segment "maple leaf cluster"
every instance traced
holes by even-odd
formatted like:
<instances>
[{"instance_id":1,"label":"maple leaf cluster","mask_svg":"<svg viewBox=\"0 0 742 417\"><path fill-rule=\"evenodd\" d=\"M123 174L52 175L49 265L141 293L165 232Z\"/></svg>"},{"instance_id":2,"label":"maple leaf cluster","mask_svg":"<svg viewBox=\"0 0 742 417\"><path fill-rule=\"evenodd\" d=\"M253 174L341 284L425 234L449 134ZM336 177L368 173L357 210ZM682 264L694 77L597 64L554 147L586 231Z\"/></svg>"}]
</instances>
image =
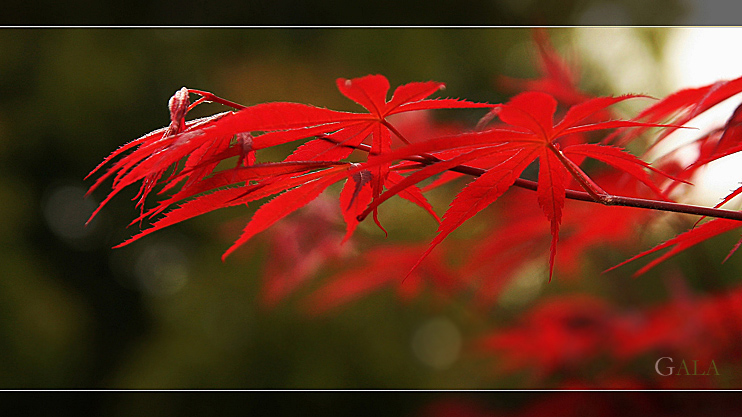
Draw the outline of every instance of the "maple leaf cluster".
<instances>
[{"instance_id":1,"label":"maple leaf cluster","mask_svg":"<svg viewBox=\"0 0 742 417\"><path fill-rule=\"evenodd\" d=\"M134 222L160 214L175 203L192 198L125 244L159 229L217 208L243 204L271 196L278 195L258 210L239 238L225 253L225 257L253 236L314 199L332 184L345 180L341 201L349 238L360 219L371 212L377 225L383 228L377 218L378 206L393 195L400 195L438 217L416 184L445 171L477 167L476 176L455 198L441 220L437 235L421 259L454 230L484 208L492 204L520 179L521 173L535 160L540 164L536 189L539 205L550 224L552 239L550 262L553 266L568 181L574 181L598 202L610 196L580 168L579 163L587 157L602 161L638 179L663 198L665 194L651 180L645 169L662 173L621 148L593 143L560 144L560 139L598 130L632 127L671 127L663 124L630 120L609 120L593 122L590 117L621 101L639 96L604 97L592 98L571 107L558 123L553 122L558 101L547 93L532 91L518 94L505 104L474 103L457 99L425 99L444 86L435 82L412 83L397 87L390 101L385 100L390 85L384 76L374 75L353 79L339 79L337 85L342 94L366 108L368 113L341 112L297 103L267 103L188 122L184 120L186 113L205 98L215 99L208 93L191 106L188 94L197 90L180 89L170 100L171 124L123 146L109 156L91 174L115 157L132 148L136 149L115 163L91 188L91 192L115 173L112 191L97 210L124 188L141 181L138 205L143 212ZM503 123L490 128L431 138L412 144L389 122L388 117L405 112L457 108L491 108L485 119L499 118ZM256 151L303 139L308 140L282 161L256 163ZM144 212L144 201L155 185L172 166L177 166L165 180L164 192L183 182L179 191L150 210ZM366 150L367 160L356 164L346 160L353 150ZM235 168L214 172L218 163L232 157L238 157ZM408 145L393 150L392 135ZM399 171L412 172L404 177ZM184 160L182 171L176 168Z\"/></svg>"},{"instance_id":2,"label":"maple leaf cluster","mask_svg":"<svg viewBox=\"0 0 742 417\"><path fill-rule=\"evenodd\" d=\"M166 227L224 207L261 204L224 255L224 259L266 229L273 227L263 295L266 305L274 305L322 271L331 271L325 283L305 300L306 309L318 315L382 288L395 287L402 299L410 299L429 286L444 300L468 293L480 308L490 308L522 268L537 262L547 265L549 282L556 269L566 277L579 276L582 262L596 246L631 247L639 229L647 227L662 212L684 213L713 218L613 268L666 248L670 250L636 272L638 276L677 253L742 225L742 213L720 208L742 192L741 186L714 207L697 207L672 200L705 165L742 150L742 105L725 124L684 145L699 155L689 163L680 163L676 149L649 163L626 149L630 146L652 149L701 114L742 91L742 78L676 92L655 102L632 118L617 116L614 106L627 100L651 100L643 94L595 97L577 88L578 72L559 57L542 31L535 32L543 77L537 80L498 79L499 84L518 92L505 103L482 103L453 98L429 98L444 89L442 82L414 82L398 86L389 97L390 83L382 74L336 81L340 93L363 108L362 112L338 111L300 103L276 102L244 106L206 92L183 87L169 100L170 124L118 148L89 174L111 165L92 185L90 193L112 178L112 190L93 215L124 188L140 183L137 206L142 212L131 224L154 218L152 225L118 246L123 246ZM598 300L584 299L546 306L527 315L523 326L491 336L485 344L509 358L510 372L536 360L545 376L574 362L584 363L599 354L633 358L661 345L683 350L661 329L673 314L659 309L636 328L626 324L628 320ZM395 195L415 204L439 225L430 243L389 243L357 253L353 242L361 223L369 216L386 235L379 213ZM450 244L449 236L485 209L498 215L484 217L485 231L464 243ZM430 115L434 111L465 109L481 112L476 126L436 122ZM427 197L432 190L446 191L466 180L441 217ZM204 102L217 102L235 110L186 121L187 112ZM711 307L695 306L704 312L702 327L717 328L722 313L713 300ZM264 161L262 151L290 147L294 150L279 161ZM150 208L145 208L146 198L159 186L158 195L169 195ZM330 197L338 183L339 196ZM683 341L702 337L694 333ZM464 259L454 266L451 258Z\"/></svg>"},{"instance_id":3,"label":"maple leaf cluster","mask_svg":"<svg viewBox=\"0 0 742 417\"><path fill-rule=\"evenodd\" d=\"M537 202L550 227L549 279L553 272L566 198L612 205L634 205L635 199L622 200L639 181L657 200L644 199L641 207L672 211L686 207L669 201L669 193L710 162L742 150L740 131L742 105L724 126L703 135L688 146L697 146L700 156L688 166L677 167L671 153L656 163L669 172L664 172L628 152L624 147L651 127L665 128L653 142L655 146L688 121L742 90L742 78L677 92L659 101L630 120L613 118L608 108L622 101L646 96L593 97L576 88L577 72L560 59L542 31L535 31L544 78L534 82L502 78L500 82L511 88L531 88L502 104L476 103L461 99L427 98L445 87L439 82L415 82L399 86L388 100L389 81L382 75L336 80L339 92L365 109L363 113L344 112L284 101L246 107L199 90L180 89L169 101L171 124L122 146L105 159L89 176L107 164L113 164L90 188L90 193L112 176L114 185L93 216L123 188L141 182L137 205L143 212L132 224L163 214L151 226L120 245L125 245L162 228L223 207L242 205L273 197L257 210L239 237L224 254L224 258L259 233L315 199L334 183L343 182L339 202L346 229L343 243L351 238L358 225L369 214L383 231L378 215L379 205L397 194L424 209L439 223L437 234L412 266L413 271L450 233L516 186L536 190ZM673 249L639 271L638 275L678 252L740 225L737 220L716 218L625 262L673 245ZM401 127L410 116L434 109L487 109L475 129L458 128L436 125L428 118L405 130ZM481 245L490 256L528 236L528 230L538 231L532 216L518 216L503 228L501 238ZM465 174L474 177L454 198L440 219L424 194ZM186 114L200 103L216 101L237 110L186 122ZM283 161L257 162L257 151L303 140ZM594 206L583 216L578 228L601 227L604 208ZM158 183L164 184L159 194L181 188L152 208L144 210L145 199ZM614 169L592 177L582 169L590 158ZM741 186L712 209L698 212L722 218L729 211L717 209L742 192ZM521 178L525 169L537 162L537 182ZM581 246L587 246L591 236L609 237L606 230L584 232ZM221 162L236 158L233 168L215 170ZM596 143L589 134L615 129ZM531 210L512 200L518 214ZM422 189L417 185L436 176L436 180ZM558 106L568 106L555 123ZM191 93L202 96L191 105ZM653 176L665 180L661 186Z\"/></svg>"}]
</instances>

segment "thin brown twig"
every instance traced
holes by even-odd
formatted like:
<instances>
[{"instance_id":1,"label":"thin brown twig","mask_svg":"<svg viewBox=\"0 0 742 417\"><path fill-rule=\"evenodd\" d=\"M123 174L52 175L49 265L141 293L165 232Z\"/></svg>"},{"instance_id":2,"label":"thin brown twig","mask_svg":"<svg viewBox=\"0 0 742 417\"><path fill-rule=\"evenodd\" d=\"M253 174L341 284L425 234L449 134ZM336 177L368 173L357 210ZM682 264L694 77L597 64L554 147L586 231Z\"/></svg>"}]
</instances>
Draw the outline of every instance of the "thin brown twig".
<instances>
[{"instance_id":1,"label":"thin brown twig","mask_svg":"<svg viewBox=\"0 0 742 417\"><path fill-rule=\"evenodd\" d=\"M605 205L631 207L687 214L742 221L742 211L736 211L672 202L608 194L597 200L585 191L567 189L564 196L568 199L590 202ZM448 170L478 177L486 173L485 169L464 165L458 165ZM428 165L444 161L430 154L422 154L403 159ZM521 178L517 178L514 185L521 188L537 191L538 182ZM354 146L338 143L325 136L318 138L330 141L340 146L350 147L359 150L370 153L372 148L368 145L362 144Z\"/></svg>"}]
</instances>

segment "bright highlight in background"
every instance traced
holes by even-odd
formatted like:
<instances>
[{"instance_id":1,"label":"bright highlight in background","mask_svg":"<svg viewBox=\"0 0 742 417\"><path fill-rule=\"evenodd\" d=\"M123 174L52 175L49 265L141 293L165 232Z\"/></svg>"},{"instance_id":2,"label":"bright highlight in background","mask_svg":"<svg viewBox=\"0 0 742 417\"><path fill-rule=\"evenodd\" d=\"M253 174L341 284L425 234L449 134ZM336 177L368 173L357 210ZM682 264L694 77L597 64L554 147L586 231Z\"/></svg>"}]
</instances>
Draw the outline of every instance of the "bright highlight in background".
<instances>
[{"instance_id":1,"label":"bright highlight in background","mask_svg":"<svg viewBox=\"0 0 742 417\"><path fill-rule=\"evenodd\" d=\"M720 79L730 79L742 76L742 56L736 46L742 41L742 28L677 28L672 30L665 48L665 72L672 84L673 89L692 87L697 87L715 82Z\"/></svg>"},{"instance_id":2,"label":"bright highlight in background","mask_svg":"<svg viewBox=\"0 0 742 417\"><path fill-rule=\"evenodd\" d=\"M664 72L667 76L668 87L672 92L685 88L703 86L720 80L733 79L742 76L742 55L736 47L742 43L742 28L674 28L667 40L665 51ZM691 202L696 204L713 205L738 186L742 178L742 155L732 155L710 164L691 180L695 185L690 196ZM713 113L713 117L690 121L687 125L697 127L703 131L722 125L742 100L738 95L718 105L707 113ZM734 209L735 205L728 205L727 208Z\"/></svg>"}]
</instances>

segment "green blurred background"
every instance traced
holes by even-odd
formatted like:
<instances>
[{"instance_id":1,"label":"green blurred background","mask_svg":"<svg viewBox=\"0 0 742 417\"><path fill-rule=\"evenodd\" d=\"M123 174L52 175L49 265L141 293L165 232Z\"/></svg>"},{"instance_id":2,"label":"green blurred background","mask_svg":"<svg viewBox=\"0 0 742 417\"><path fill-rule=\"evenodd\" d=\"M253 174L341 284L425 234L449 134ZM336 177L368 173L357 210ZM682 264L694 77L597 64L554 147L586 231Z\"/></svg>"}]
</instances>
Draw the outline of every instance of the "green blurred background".
<instances>
[{"instance_id":1,"label":"green blurred background","mask_svg":"<svg viewBox=\"0 0 742 417\"><path fill-rule=\"evenodd\" d=\"M307 318L289 301L272 310L261 309L257 301L264 252L258 244L222 264L220 257L235 235L222 233L220 224L237 217L245 221L250 212L231 209L166 229L123 249L110 249L136 231L125 226L138 214L130 200L137 190L129 190L113 200L86 229L81 226L107 192L102 188L86 199L83 177L117 146L168 123L167 100L181 86L205 90L246 105L267 101L297 101L336 109L357 110L335 89L335 78L378 73L386 75L393 86L412 81L436 80L448 84L444 95L496 103L508 97L495 86L496 75L525 78L537 76L529 29L376 29L164 28L136 29L0 29L0 318L0 388L493 388L497 382L480 362L461 358L444 367L430 366L418 353L419 338L437 343L424 329L450 326L455 337L465 341L494 318L485 317L472 321L464 306L437 307L423 300L401 305L390 291L376 294L324 318ZM598 59L583 64L583 86L595 93L643 92L661 96L671 89L658 69L669 28L619 29L644 52L643 64L652 71L634 78L636 91L620 91ZM601 29L550 29L558 50L572 49ZM571 2L553 12L575 17L596 12L589 3ZM647 13L648 2L634 2L622 9L631 23ZM681 23L685 5L666 0L664 10L675 10ZM196 109L194 117L224 110L218 105Z\"/></svg>"}]
</instances>

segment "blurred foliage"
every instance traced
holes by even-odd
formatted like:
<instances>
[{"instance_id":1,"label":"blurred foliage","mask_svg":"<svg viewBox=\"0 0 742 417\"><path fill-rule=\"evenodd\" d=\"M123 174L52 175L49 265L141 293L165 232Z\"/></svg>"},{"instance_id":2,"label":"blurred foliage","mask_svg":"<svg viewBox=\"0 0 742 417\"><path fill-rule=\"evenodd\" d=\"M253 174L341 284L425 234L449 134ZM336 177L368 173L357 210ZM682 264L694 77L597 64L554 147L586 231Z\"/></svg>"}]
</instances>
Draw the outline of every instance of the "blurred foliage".
<instances>
[{"instance_id":1,"label":"blurred foliage","mask_svg":"<svg viewBox=\"0 0 742 417\"><path fill-rule=\"evenodd\" d=\"M377 294L324 318L307 317L292 300L266 311L258 303L264 248L257 244L222 264L220 256L237 234L220 226L226 219L245 218L251 211L231 209L175 226L125 248L110 250L135 231L125 226L138 214L129 200L137 190L115 198L85 230L82 225L104 194L102 189L86 200L81 197L90 184L81 179L117 146L168 123L167 100L180 87L198 88L247 105L268 101L293 101L356 111L335 89L334 79L382 72L394 86L411 81L435 80L448 83L445 95L492 102L507 100L507 93L494 87L496 74L527 78L535 73L528 29L363 29L341 28L315 29L111 29L3 29L0 33L0 272L0 346L4 359L0 367L0 388L492 388L512 381L492 381L489 367L464 357L446 369L435 369L420 361L411 346L414 333L440 316L458 325L463 341L494 323L503 323L519 313L517 307L478 317L463 304L443 307L423 299L401 305L390 291ZM521 23L526 16L566 16L590 9L585 1L567 2L553 9L537 1L480 2L479 8L455 8L453 18L500 18L505 23ZM653 301L665 291L656 275L649 274L641 281L584 279L584 287L628 304ZM710 271L732 281L740 264L733 260L721 269L717 257L698 251L683 264L684 272L699 286L713 286L702 279ZM309 10L282 2L255 2L266 17L290 11L296 19L316 19L323 10ZM649 2L629 2L625 10L631 22L642 23L641 16L673 9L669 0L662 9ZM637 32L652 53L659 54L663 31L643 28ZM585 67L583 79L599 89L611 90L596 68ZM155 5L132 4L117 18L123 21ZM556 45L565 45L574 29L552 29ZM420 6L420 24L443 11ZM149 415L169 415L178 407L163 404ZM570 290L572 284L554 283L548 291L556 294ZM194 112L194 117L223 109L214 105ZM228 16L232 3L219 4L219 17ZM627 254L598 254L615 263ZM412 410L399 399L386 405ZM138 410L142 405L128 403L123 409Z\"/></svg>"}]
</instances>

